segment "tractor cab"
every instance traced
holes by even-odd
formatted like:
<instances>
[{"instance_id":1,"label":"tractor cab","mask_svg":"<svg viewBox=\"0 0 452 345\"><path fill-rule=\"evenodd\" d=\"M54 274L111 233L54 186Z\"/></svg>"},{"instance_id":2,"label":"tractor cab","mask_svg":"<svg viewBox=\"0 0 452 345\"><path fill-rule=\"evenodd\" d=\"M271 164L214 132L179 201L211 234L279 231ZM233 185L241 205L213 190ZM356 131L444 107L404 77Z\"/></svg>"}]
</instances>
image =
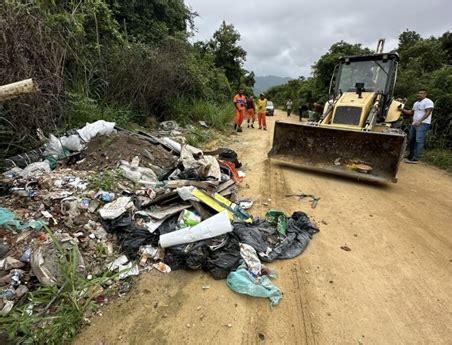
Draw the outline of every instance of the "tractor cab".
<instances>
[{"instance_id":1,"label":"tractor cab","mask_svg":"<svg viewBox=\"0 0 452 345\"><path fill-rule=\"evenodd\" d=\"M361 56L350 56L341 58L339 64L336 75L335 90L336 95L348 92L374 92L386 96L392 97L396 79L399 57L397 53L384 53Z\"/></svg>"}]
</instances>

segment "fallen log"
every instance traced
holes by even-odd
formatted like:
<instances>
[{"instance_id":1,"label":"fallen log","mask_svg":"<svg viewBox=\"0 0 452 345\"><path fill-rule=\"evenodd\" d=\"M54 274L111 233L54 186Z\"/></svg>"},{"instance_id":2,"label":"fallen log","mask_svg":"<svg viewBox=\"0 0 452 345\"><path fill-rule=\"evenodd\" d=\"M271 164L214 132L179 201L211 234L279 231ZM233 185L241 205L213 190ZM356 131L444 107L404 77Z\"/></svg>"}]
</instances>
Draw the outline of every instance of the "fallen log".
<instances>
[{"instance_id":1,"label":"fallen log","mask_svg":"<svg viewBox=\"0 0 452 345\"><path fill-rule=\"evenodd\" d=\"M14 98L22 95L36 92L38 89L37 85L31 78L28 79L12 83L0 86L0 102Z\"/></svg>"}]
</instances>

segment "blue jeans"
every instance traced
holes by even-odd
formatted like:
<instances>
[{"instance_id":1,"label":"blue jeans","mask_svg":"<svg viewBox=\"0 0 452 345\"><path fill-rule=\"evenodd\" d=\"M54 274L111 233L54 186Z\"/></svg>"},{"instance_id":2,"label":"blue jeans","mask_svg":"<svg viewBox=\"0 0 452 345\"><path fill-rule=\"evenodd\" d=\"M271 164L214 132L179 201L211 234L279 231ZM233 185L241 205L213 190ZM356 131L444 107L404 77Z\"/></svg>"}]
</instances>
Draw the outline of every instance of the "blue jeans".
<instances>
[{"instance_id":1,"label":"blue jeans","mask_svg":"<svg viewBox=\"0 0 452 345\"><path fill-rule=\"evenodd\" d=\"M408 159L415 160L419 158L422 153L427 132L429 128L429 124L425 123L421 123L420 127L411 126L409 136L409 149L410 153L409 154Z\"/></svg>"}]
</instances>

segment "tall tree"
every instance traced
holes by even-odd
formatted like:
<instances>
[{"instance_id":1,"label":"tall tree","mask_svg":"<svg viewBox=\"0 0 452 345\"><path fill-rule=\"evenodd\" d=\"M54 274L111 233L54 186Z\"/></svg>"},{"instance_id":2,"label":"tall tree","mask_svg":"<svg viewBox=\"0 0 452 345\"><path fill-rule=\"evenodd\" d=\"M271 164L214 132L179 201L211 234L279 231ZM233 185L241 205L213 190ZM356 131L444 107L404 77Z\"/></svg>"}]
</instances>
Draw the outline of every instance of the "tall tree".
<instances>
[{"instance_id":1,"label":"tall tree","mask_svg":"<svg viewBox=\"0 0 452 345\"><path fill-rule=\"evenodd\" d=\"M109 5L112 9L115 17L119 24L123 33L126 34L129 40L145 43L154 43L159 41L169 35L173 36L178 33L185 34L188 27L193 27L193 20L196 15L185 5L183 0L155 0L151 1L145 0L108 0Z\"/></svg>"},{"instance_id":2,"label":"tall tree","mask_svg":"<svg viewBox=\"0 0 452 345\"><path fill-rule=\"evenodd\" d=\"M238 43L240 40L240 33L236 30L232 24L227 24L224 20L219 29L214 34L212 39L208 42L208 46L213 54L216 67L222 68L224 71L231 85L236 88L240 87L240 84L245 73L242 68L243 64L246 59L246 52Z\"/></svg>"}]
</instances>

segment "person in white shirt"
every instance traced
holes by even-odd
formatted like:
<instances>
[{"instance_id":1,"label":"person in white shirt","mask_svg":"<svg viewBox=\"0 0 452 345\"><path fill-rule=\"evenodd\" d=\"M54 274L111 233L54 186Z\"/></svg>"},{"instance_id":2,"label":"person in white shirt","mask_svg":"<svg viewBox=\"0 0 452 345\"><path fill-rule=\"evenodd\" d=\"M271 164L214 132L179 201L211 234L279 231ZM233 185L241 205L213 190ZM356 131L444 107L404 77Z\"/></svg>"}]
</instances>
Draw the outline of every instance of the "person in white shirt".
<instances>
[{"instance_id":1,"label":"person in white shirt","mask_svg":"<svg viewBox=\"0 0 452 345\"><path fill-rule=\"evenodd\" d=\"M286 103L287 116L290 116L291 115L293 103L291 99L288 99L288 101Z\"/></svg>"},{"instance_id":2,"label":"person in white shirt","mask_svg":"<svg viewBox=\"0 0 452 345\"><path fill-rule=\"evenodd\" d=\"M417 163L423 149L426 136L428 130L431 122L434 105L433 101L427 98L427 91L421 88L416 95L417 102L414 103L412 110L401 109L402 113L409 115L413 115L413 121L410 128L409 139L409 153L408 158L405 162L413 164Z\"/></svg>"}]
</instances>

